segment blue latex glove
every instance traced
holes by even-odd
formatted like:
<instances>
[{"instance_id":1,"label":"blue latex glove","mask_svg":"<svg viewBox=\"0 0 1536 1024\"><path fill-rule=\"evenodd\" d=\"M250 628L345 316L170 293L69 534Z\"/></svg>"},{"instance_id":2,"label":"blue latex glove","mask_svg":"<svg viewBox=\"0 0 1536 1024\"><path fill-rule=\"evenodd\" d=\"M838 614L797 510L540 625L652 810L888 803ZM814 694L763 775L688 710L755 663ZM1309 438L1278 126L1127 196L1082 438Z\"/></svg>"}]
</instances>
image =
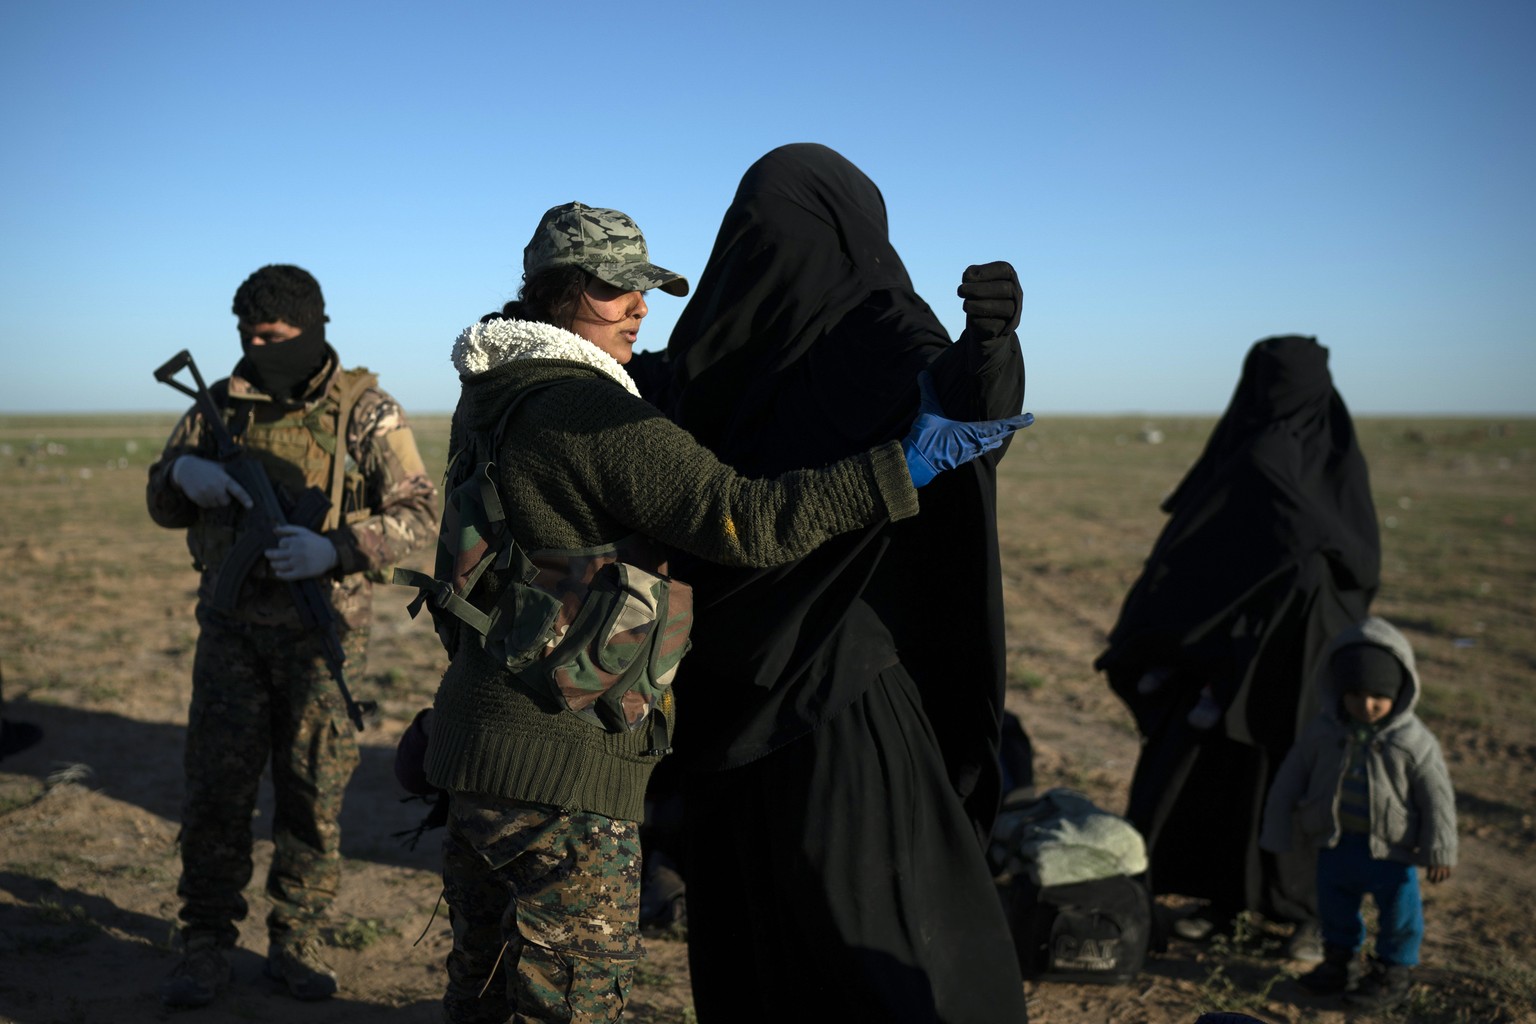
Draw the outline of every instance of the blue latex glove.
<instances>
[{"instance_id":1,"label":"blue latex glove","mask_svg":"<svg viewBox=\"0 0 1536 1024\"><path fill-rule=\"evenodd\" d=\"M274 528L273 533L279 538L277 547L265 551L276 577L285 581L295 581L318 577L336 566L339 556L334 544L326 537L302 526L286 524Z\"/></svg>"},{"instance_id":2,"label":"blue latex glove","mask_svg":"<svg viewBox=\"0 0 1536 1024\"><path fill-rule=\"evenodd\" d=\"M1034 418L1029 412L1007 418L966 423L946 418L934 393L931 376L925 370L918 378L921 400L919 412L902 444L913 485L920 489L942 472L954 468L998 447L1016 431L1030 425Z\"/></svg>"},{"instance_id":3,"label":"blue latex glove","mask_svg":"<svg viewBox=\"0 0 1536 1024\"><path fill-rule=\"evenodd\" d=\"M248 510L253 506L253 501L245 489L231 477L220 463L193 455L183 454L172 463L170 473L171 482L183 491L193 503L204 509L228 506L233 499Z\"/></svg>"}]
</instances>

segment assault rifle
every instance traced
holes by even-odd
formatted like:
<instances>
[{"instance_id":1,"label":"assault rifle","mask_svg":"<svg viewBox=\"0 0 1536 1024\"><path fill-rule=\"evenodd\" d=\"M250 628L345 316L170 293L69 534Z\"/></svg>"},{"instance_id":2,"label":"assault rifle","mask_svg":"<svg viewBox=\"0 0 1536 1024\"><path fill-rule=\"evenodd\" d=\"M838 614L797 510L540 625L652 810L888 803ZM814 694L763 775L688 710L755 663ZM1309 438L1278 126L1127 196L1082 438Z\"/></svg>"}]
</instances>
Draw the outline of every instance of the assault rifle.
<instances>
[{"instance_id":1,"label":"assault rifle","mask_svg":"<svg viewBox=\"0 0 1536 1024\"><path fill-rule=\"evenodd\" d=\"M154 377L195 400L206 429L214 440L217 460L251 497L254 505L247 513L247 526L222 563L212 605L215 610L233 612L242 583L260 556L276 543L275 528L293 521L300 525L318 524L331 503L319 488L309 487L296 503L291 515L285 513L264 466L235 442L189 351L183 350L156 370ZM363 710L352 698L345 676L345 656L334 611L317 578L288 581L288 590L305 630L323 630L325 661L344 701L349 718L360 732L364 727ZM184 368L189 371L197 388L193 389L175 378Z\"/></svg>"}]
</instances>

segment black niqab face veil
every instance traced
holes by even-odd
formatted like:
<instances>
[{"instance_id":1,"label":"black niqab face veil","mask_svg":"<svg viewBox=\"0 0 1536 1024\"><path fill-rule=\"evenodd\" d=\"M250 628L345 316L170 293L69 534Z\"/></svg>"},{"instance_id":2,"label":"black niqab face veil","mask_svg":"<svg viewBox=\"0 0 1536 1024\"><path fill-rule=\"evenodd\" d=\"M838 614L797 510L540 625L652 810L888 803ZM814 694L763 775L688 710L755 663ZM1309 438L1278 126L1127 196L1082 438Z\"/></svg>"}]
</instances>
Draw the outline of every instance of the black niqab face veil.
<instances>
[{"instance_id":1,"label":"black niqab face veil","mask_svg":"<svg viewBox=\"0 0 1536 1024\"><path fill-rule=\"evenodd\" d=\"M1229 406L1211 435L1203 454L1162 507L1172 515L1201 519L1217 508L1233 511L1232 502L1244 507L1248 524L1273 523L1272 532L1288 539L1286 554L1295 555L1309 543L1326 551L1344 577L1364 588L1374 588L1379 574L1379 538L1367 472L1347 408L1334 386L1328 365L1329 351L1310 336L1284 335L1261 340L1251 347ZM1272 491L1232 489L1247 473L1261 475ZM1273 490L1279 490L1287 500L1273 502Z\"/></svg>"},{"instance_id":2,"label":"black niqab face veil","mask_svg":"<svg viewBox=\"0 0 1536 1024\"><path fill-rule=\"evenodd\" d=\"M792 144L771 151L748 169L726 214L698 288L672 332L667 352L676 373L674 418L731 463L746 472L777 472L851 454L895 434L915 403L915 375L949 340L937 317L914 292L907 271L889 241L885 202L875 183L835 151L816 144ZM865 328L878 320L879 329L850 329L849 316L859 308Z\"/></svg>"}]
</instances>

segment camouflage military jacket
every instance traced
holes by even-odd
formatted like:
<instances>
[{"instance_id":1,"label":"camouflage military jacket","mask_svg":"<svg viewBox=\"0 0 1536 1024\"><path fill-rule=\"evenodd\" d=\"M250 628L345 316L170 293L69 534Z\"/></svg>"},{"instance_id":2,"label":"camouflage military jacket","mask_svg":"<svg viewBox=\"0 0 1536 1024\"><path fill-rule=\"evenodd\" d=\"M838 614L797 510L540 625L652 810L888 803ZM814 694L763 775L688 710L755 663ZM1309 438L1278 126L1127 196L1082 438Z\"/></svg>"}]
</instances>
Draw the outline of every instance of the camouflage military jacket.
<instances>
[{"instance_id":1,"label":"camouflage military jacket","mask_svg":"<svg viewBox=\"0 0 1536 1024\"><path fill-rule=\"evenodd\" d=\"M281 500L287 503L311 485L330 493L335 457L344 460L341 507L331 513L332 522L303 524L324 532L337 548L338 563L325 580L333 606L347 628L365 628L371 617L371 579L436 538L438 515L436 489L425 469L402 408L370 378L358 380L365 371L343 371L333 356L298 407L273 400L237 374L211 388L243 447L265 467ZM151 518L164 527L185 529L194 567L200 570L199 607L207 609L219 582L221 563L244 524L245 510L235 503L225 508L199 509L170 480L170 467L181 454L213 457L214 445L196 406L182 417L149 474L147 501ZM272 576L266 558L258 558L239 593L235 620L254 624L299 626L287 585ZM341 394L350 382L364 385L348 416L344 447L336 445Z\"/></svg>"}]
</instances>

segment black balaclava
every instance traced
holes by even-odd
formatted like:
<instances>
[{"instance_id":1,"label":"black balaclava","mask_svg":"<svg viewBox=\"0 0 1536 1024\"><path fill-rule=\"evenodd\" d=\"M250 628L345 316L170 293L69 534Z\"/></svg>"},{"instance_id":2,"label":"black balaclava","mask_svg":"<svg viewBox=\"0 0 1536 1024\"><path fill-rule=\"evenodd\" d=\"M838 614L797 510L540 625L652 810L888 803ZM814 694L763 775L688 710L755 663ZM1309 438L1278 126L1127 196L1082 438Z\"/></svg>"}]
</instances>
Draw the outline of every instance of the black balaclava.
<instances>
[{"instance_id":1,"label":"black balaclava","mask_svg":"<svg viewBox=\"0 0 1536 1024\"><path fill-rule=\"evenodd\" d=\"M251 340L242 336L242 347L245 357L241 364L241 373L262 391L276 399L294 401L302 397L308 383L320 370L330 357L330 349L326 342L324 323L317 323L303 328L302 332L292 339L275 344L253 345Z\"/></svg>"},{"instance_id":2,"label":"black balaclava","mask_svg":"<svg viewBox=\"0 0 1536 1024\"><path fill-rule=\"evenodd\" d=\"M241 284L234 297L232 311L245 325L282 322L299 329L300 334L289 340L275 344L254 345L242 335L242 348L245 356L238 371L262 391L280 401L297 402L303 398L308 384L326 364L333 354L326 343L324 325L329 320L324 311L324 299L318 281L303 268L287 264L269 264L256 271Z\"/></svg>"}]
</instances>

